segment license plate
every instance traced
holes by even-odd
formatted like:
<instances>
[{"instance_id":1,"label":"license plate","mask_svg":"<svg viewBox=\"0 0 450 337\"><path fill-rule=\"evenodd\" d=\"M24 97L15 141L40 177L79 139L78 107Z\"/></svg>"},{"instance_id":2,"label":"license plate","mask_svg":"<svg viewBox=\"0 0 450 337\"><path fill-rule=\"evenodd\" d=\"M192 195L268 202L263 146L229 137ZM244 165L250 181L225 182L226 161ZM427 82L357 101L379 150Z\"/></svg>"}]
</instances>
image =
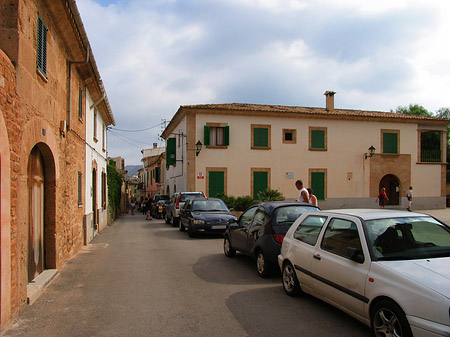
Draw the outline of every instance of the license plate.
<instances>
[{"instance_id":1,"label":"license plate","mask_svg":"<svg viewBox=\"0 0 450 337\"><path fill-rule=\"evenodd\" d=\"M211 229L226 229L226 225L214 225L216 226L211 226Z\"/></svg>"}]
</instances>

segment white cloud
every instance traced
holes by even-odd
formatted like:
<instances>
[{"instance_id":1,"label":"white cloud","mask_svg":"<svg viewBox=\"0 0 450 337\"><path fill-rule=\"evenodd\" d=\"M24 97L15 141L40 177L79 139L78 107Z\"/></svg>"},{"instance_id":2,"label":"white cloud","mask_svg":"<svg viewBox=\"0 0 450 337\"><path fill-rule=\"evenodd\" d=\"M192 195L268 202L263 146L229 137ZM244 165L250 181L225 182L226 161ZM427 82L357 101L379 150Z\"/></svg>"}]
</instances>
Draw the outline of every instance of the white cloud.
<instances>
[{"instance_id":1,"label":"white cloud","mask_svg":"<svg viewBox=\"0 0 450 337\"><path fill-rule=\"evenodd\" d=\"M377 1L343 0L195 0L186 1L166 0L146 1L142 0L78 0L77 2L119 128L136 129L158 124L162 118L170 119L180 105L205 103L238 102L311 106L324 106L324 90L337 90L335 102L337 107L387 111L403 104L418 103L432 111L450 104L445 92L450 83L450 65L448 37L449 30L450 2L438 0L381 0ZM110 154L126 156L128 163L140 163L140 150L110 137ZM159 127L144 134L134 134L130 136L150 145L158 139Z\"/></svg>"}]
</instances>

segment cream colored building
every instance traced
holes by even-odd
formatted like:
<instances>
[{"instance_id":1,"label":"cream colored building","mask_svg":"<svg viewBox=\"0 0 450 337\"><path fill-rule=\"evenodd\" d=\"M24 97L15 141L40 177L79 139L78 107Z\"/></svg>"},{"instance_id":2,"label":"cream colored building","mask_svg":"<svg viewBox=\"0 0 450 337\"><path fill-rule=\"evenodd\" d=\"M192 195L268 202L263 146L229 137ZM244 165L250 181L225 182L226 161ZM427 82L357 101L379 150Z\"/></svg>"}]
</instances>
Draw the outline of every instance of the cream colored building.
<instances>
[{"instance_id":1,"label":"cream colored building","mask_svg":"<svg viewBox=\"0 0 450 337\"><path fill-rule=\"evenodd\" d=\"M338 109L334 108L334 92L326 92L326 108L319 108L242 104L217 104L181 106L161 136L166 140L166 190L170 193L181 191L204 191L209 197L221 192L231 196L251 195L256 198L257 192L266 188L279 190L287 199L294 200L299 196L294 182L300 178L305 186L313 188L321 208L378 207L375 201L381 188L385 187L390 200L390 207L401 208L407 206L406 193L411 185L414 190L414 209L444 208L446 204L446 157L447 125L450 120L383 112ZM423 144L426 137L434 139L433 148ZM196 146L200 141L203 145L197 156ZM375 148L372 156L369 150Z\"/></svg>"}]
</instances>

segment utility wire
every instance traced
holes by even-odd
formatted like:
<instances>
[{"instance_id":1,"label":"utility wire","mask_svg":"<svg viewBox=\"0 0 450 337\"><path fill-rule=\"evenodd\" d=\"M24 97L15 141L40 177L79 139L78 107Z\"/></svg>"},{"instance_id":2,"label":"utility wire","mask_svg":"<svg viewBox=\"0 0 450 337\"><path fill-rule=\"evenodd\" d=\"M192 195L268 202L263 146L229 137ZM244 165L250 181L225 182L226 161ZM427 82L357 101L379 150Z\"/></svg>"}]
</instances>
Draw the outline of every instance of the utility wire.
<instances>
[{"instance_id":1,"label":"utility wire","mask_svg":"<svg viewBox=\"0 0 450 337\"><path fill-rule=\"evenodd\" d=\"M152 146L149 143L140 141L123 135L120 135L122 137L135 142L138 143L145 144L143 145ZM110 131L111 134L115 134L116 136L118 136L118 134L116 134L115 133Z\"/></svg>"},{"instance_id":2,"label":"utility wire","mask_svg":"<svg viewBox=\"0 0 450 337\"><path fill-rule=\"evenodd\" d=\"M111 127L107 129L117 131L124 132L141 132L146 131L160 126L164 123L159 123L158 125L152 126L147 128L134 130L119 129L112 127Z\"/></svg>"},{"instance_id":3,"label":"utility wire","mask_svg":"<svg viewBox=\"0 0 450 337\"><path fill-rule=\"evenodd\" d=\"M124 137L117 134L113 133L110 132L110 134L118 138L124 142L141 150L142 150L142 146L139 146L135 144L133 144L125 139L124 138Z\"/></svg>"}]
</instances>

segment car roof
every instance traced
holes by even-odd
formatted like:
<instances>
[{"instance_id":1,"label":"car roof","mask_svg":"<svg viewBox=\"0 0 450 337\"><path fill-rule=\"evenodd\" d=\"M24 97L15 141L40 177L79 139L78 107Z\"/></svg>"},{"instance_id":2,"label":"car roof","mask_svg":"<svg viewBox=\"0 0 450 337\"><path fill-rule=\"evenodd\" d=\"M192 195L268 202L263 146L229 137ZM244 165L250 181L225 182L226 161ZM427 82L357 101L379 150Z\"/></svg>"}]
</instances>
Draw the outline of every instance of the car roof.
<instances>
[{"instance_id":1,"label":"car roof","mask_svg":"<svg viewBox=\"0 0 450 337\"><path fill-rule=\"evenodd\" d=\"M265 209L267 213L271 213L277 208L287 206L308 206L313 208L317 208L318 210L320 209L308 203L300 202L296 202L276 201L271 201L269 202L264 202L257 205L257 206L262 207Z\"/></svg>"},{"instance_id":2,"label":"car roof","mask_svg":"<svg viewBox=\"0 0 450 337\"><path fill-rule=\"evenodd\" d=\"M338 214L354 216L362 218L364 220L370 220L390 218L403 217L410 217L429 216L429 215L422 213L413 212L396 210L382 209L336 209L332 210L326 210L319 212L322 214Z\"/></svg>"}]
</instances>

